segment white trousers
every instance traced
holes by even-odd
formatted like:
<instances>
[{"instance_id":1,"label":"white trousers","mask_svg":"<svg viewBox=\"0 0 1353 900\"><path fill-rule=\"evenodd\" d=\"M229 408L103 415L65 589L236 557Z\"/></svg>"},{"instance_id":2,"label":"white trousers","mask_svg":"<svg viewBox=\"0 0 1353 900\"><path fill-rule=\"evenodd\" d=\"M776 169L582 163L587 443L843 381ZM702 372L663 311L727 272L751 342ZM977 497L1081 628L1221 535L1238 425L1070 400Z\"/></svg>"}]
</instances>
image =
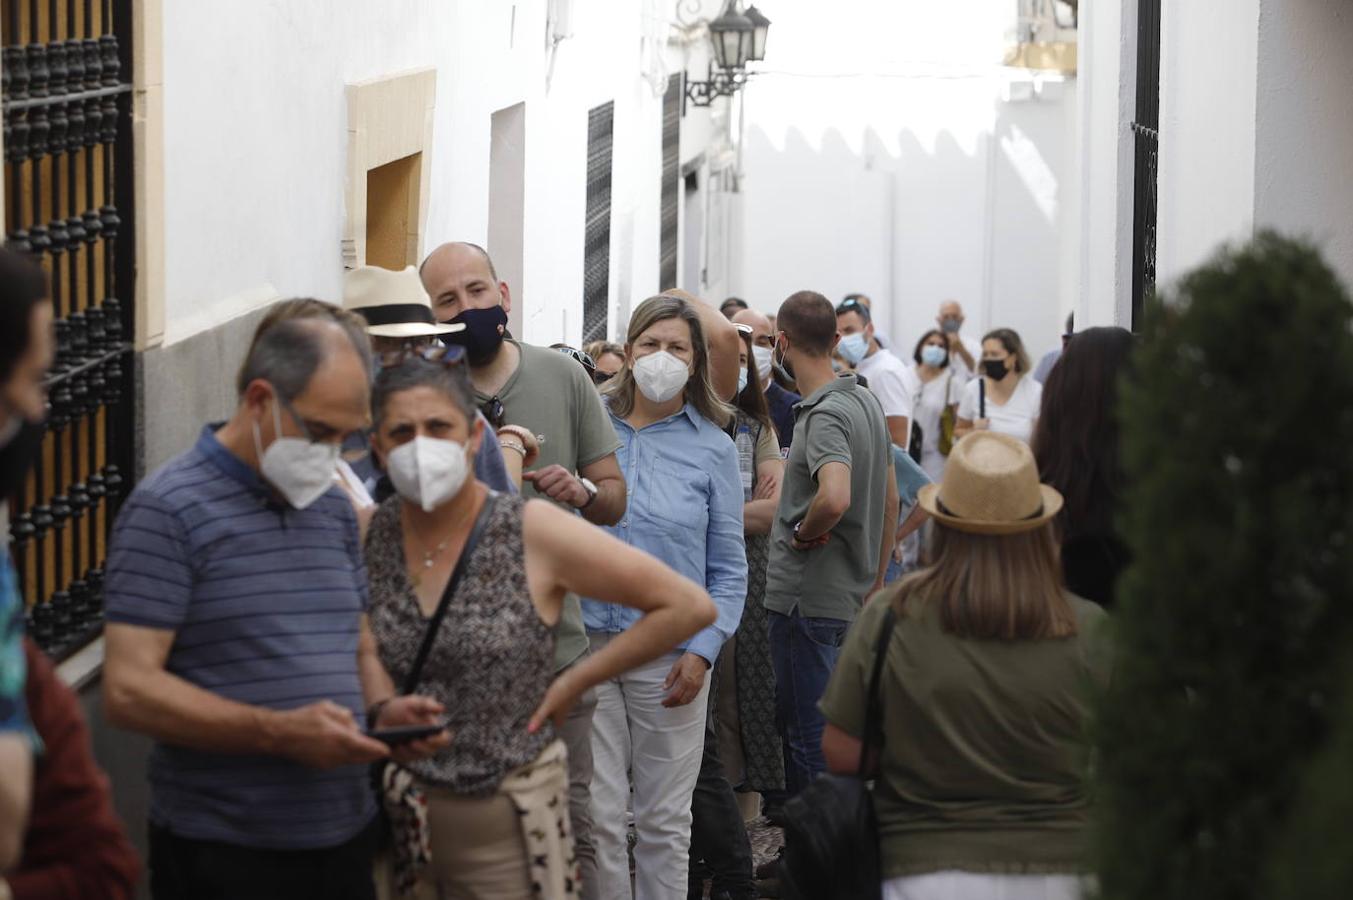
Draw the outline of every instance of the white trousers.
<instances>
[{"instance_id":1,"label":"white trousers","mask_svg":"<svg viewBox=\"0 0 1353 900\"><path fill-rule=\"evenodd\" d=\"M592 724L593 773L591 799L599 900L684 900L687 891L692 797L702 760L709 677L693 702L677 708L663 708L664 682L680 654L673 652L596 687L597 705ZM633 773L633 809L637 835L634 887L631 892L627 839L626 813ZM592 653L597 653L612 638L610 634L590 633Z\"/></svg>"},{"instance_id":2,"label":"white trousers","mask_svg":"<svg viewBox=\"0 0 1353 900\"><path fill-rule=\"evenodd\" d=\"M1061 875L1002 875L982 874L957 871L944 871L935 873L891 879L883 883L883 900L1078 900L1087 894L1088 880L1079 876Z\"/></svg>"}]
</instances>

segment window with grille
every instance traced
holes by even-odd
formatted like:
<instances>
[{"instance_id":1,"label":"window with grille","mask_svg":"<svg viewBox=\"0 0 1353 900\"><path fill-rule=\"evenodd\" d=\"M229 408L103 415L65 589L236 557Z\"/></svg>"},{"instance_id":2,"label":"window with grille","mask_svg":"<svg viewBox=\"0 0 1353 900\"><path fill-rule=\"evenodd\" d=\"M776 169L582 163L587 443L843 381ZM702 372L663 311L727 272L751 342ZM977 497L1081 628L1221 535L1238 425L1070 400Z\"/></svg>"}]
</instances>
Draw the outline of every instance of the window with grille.
<instances>
[{"instance_id":1,"label":"window with grille","mask_svg":"<svg viewBox=\"0 0 1353 900\"><path fill-rule=\"evenodd\" d=\"M610 241L614 102L609 102L589 110L584 255L583 343L608 338L609 318Z\"/></svg>"},{"instance_id":2,"label":"window with grille","mask_svg":"<svg viewBox=\"0 0 1353 900\"><path fill-rule=\"evenodd\" d=\"M661 144L662 159L660 212L659 291L677 287L677 277L679 242L679 205L680 187L679 154L680 119L682 92L682 75L678 73L670 77L664 96Z\"/></svg>"},{"instance_id":3,"label":"window with grille","mask_svg":"<svg viewBox=\"0 0 1353 900\"><path fill-rule=\"evenodd\" d=\"M0 26L3 30L4 228L7 247L39 261L49 278L58 353L48 383L50 405L41 452L25 483L9 500L13 556L28 613L30 634L46 651L60 658L79 648L101 628L103 568L111 525L134 474L133 331L134 223L130 204L133 182L131 122L131 0L64 0L48 3L0 0Z\"/></svg>"},{"instance_id":4,"label":"window with grille","mask_svg":"<svg viewBox=\"0 0 1353 900\"><path fill-rule=\"evenodd\" d=\"M1135 117L1131 127L1134 143L1134 186L1131 324L1134 331L1141 327L1145 304L1155 289L1156 272L1157 202L1157 171L1159 147L1159 130L1160 32L1161 0L1139 0L1137 42L1137 80Z\"/></svg>"}]
</instances>

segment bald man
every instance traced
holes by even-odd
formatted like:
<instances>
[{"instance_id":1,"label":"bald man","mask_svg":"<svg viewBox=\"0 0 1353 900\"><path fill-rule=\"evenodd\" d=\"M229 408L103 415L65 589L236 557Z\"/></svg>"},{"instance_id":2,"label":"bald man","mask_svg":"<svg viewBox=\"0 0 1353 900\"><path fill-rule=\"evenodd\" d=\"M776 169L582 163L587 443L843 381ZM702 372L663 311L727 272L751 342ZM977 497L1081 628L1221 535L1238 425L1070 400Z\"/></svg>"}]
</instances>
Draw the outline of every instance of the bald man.
<instances>
[{"instance_id":1,"label":"bald man","mask_svg":"<svg viewBox=\"0 0 1353 900\"><path fill-rule=\"evenodd\" d=\"M541 445L535 467L523 475L523 495L532 490L598 525L616 524L626 511L626 485L615 455L620 443L587 371L571 358L554 350L528 344L507 336L508 316L513 300L509 284L499 279L487 251L473 243L457 242L440 245L425 260L419 272L438 321L465 324L465 330L442 338L466 348L471 379L481 410L497 429L507 422L531 429ZM585 899L589 885L596 885L596 864L589 805L592 773L591 723L597 700L591 691L573 709L560 734L568 749L571 816L579 865L582 871ZM588 651L588 641L577 596L569 594L555 632L555 672L576 664ZM711 311L728 329L733 327L715 310Z\"/></svg>"},{"instance_id":2,"label":"bald man","mask_svg":"<svg viewBox=\"0 0 1353 900\"><path fill-rule=\"evenodd\" d=\"M732 319L735 325L744 325L750 327L754 354L763 389L782 452L786 456L792 442L795 418L793 407L802 399L798 394L784 389L772 377L773 350L776 337L771 319L759 311L749 309L738 312Z\"/></svg>"},{"instance_id":3,"label":"bald man","mask_svg":"<svg viewBox=\"0 0 1353 900\"><path fill-rule=\"evenodd\" d=\"M954 369L965 381L970 380L977 372L982 353L980 341L962 333L962 327L965 321L964 313L960 303L951 299L943 302L940 306L936 321L949 343L950 359Z\"/></svg>"}]
</instances>

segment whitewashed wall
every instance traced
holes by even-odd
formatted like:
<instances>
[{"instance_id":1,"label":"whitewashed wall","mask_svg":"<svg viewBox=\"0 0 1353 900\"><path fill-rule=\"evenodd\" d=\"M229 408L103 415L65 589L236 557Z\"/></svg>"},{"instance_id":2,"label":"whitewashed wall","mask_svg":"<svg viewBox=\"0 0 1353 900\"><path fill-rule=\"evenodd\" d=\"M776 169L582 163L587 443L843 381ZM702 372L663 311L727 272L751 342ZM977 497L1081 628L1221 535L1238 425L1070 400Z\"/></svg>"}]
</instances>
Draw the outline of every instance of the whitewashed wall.
<instances>
[{"instance_id":1,"label":"whitewashed wall","mask_svg":"<svg viewBox=\"0 0 1353 900\"><path fill-rule=\"evenodd\" d=\"M1017 5L987 0L966 5L961 16L949 5L908 0L890 5L848 0L824 16L815 3L782 0L762 6L774 21L765 69L746 90L746 125L734 292L769 311L796 289L817 289L835 300L854 290L872 295L881 327L909 352L922 331L933 325L938 303L949 297L963 302L974 334L999 325L1018 329L1035 354L1053 347L1078 291L1080 187L1076 174L1076 81L1038 78L998 67Z\"/></svg>"},{"instance_id":2,"label":"whitewashed wall","mask_svg":"<svg viewBox=\"0 0 1353 900\"><path fill-rule=\"evenodd\" d=\"M1257 222L1315 239L1346 285L1353 291L1353 100L1353 4L1345 0L1306 0L1300 4L1265 0L1260 13L1254 191Z\"/></svg>"},{"instance_id":3,"label":"whitewashed wall","mask_svg":"<svg viewBox=\"0 0 1353 900\"><path fill-rule=\"evenodd\" d=\"M573 3L572 35L551 54L546 47L547 0L488 2L484 0L290 0L283 4L250 0L230 4L166 3L164 27L165 66L166 330L169 344L214 327L280 295L340 296L346 120L344 84L422 66L437 68L437 96L426 247L451 239L487 241L492 112L516 103L526 103L525 205L522 283L512 286L523 313L524 337L534 341L578 340L580 334L587 109L612 99L616 103L612 214L612 295L620 308L657 290L661 105L662 75L678 70L686 53L703 71L703 48L666 44L675 0L589 0ZM683 120L682 158L693 158L721 134L720 124L698 109Z\"/></svg>"},{"instance_id":4,"label":"whitewashed wall","mask_svg":"<svg viewBox=\"0 0 1353 900\"><path fill-rule=\"evenodd\" d=\"M1161 30L1161 143L1158 190L1158 280L1164 285L1207 258L1221 242L1249 236L1254 224L1256 40L1260 0L1199 0L1193 3L1163 3Z\"/></svg>"},{"instance_id":5,"label":"whitewashed wall","mask_svg":"<svg viewBox=\"0 0 1353 900\"><path fill-rule=\"evenodd\" d=\"M1074 262L1077 282L1077 320L1080 326L1128 325L1131 321L1133 164L1133 137L1129 127L1135 112L1136 45L1124 25L1136 22L1136 0L1124 0L1120 3L1085 3L1080 6L1077 76L1079 107L1076 153L1080 197L1079 256Z\"/></svg>"}]
</instances>

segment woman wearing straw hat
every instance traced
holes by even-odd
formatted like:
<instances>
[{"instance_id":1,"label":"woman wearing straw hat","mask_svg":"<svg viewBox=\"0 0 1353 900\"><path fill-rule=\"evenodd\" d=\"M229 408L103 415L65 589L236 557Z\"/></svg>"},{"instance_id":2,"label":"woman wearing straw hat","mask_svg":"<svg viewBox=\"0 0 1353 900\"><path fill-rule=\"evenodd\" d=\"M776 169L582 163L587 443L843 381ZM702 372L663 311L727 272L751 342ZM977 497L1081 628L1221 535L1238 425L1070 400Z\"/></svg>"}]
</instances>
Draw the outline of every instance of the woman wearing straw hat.
<instances>
[{"instance_id":1,"label":"woman wearing straw hat","mask_svg":"<svg viewBox=\"0 0 1353 900\"><path fill-rule=\"evenodd\" d=\"M828 722L822 741L829 769L850 775L859 771L870 674L881 630L895 620L879 680L879 751L875 787L885 900L925 900L951 897L1068 900L1081 896L1088 824L1082 735L1089 712L1086 687L1107 679L1108 659L1102 633L1105 612L1064 590L1051 523L1063 505L1059 492L1039 482L1033 454L1024 442L1006 435L980 431L960 441L951 453L942 484L923 487L918 501L935 521L931 564L884 592L865 609L849 634L821 705Z\"/></svg>"}]
</instances>

